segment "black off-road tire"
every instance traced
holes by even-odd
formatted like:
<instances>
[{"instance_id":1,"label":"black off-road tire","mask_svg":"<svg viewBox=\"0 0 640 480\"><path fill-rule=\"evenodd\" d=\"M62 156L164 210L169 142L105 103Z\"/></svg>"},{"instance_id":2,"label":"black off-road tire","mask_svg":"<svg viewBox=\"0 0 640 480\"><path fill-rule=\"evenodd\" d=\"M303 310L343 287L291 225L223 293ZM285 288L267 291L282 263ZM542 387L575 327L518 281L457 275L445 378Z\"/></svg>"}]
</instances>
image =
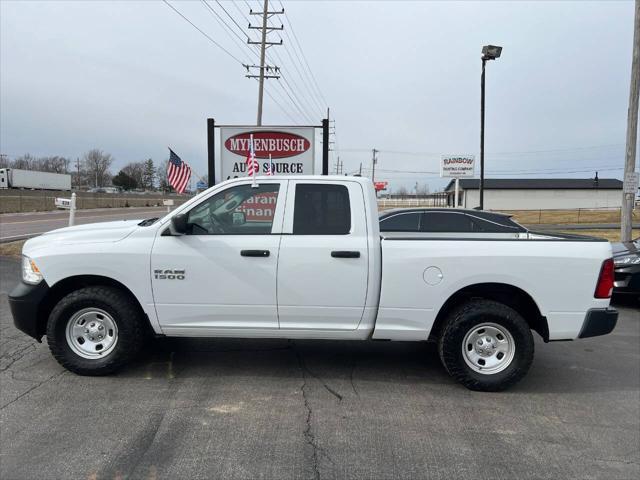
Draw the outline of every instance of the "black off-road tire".
<instances>
[{"instance_id":1,"label":"black off-road tire","mask_svg":"<svg viewBox=\"0 0 640 480\"><path fill-rule=\"evenodd\" d=\"M121 368L135 357L144 342L146 334L144 319L139 307L128 295L116 288L105 286L92 286L77 290L63 297L53 309L48 319L46 335L50 351L58 362L68 370L80 375L98 376L111 374ZM116 324L118 334L116 343L112 350L102 357L94 359L84 358L73 351L66 339L66 330L67 324L74 314L85 308L100 308L108 313Z\"/></svg>"},{"instance_id":2,"label":"black off-road tire","mask_svg":"<svg viewBox=\"0 0 640 480\"><path fill-rule=\"evenodd\" d=\"M438 342L439 355L445 368L452 377L469 389L477 391L499 391L507 389L522 379L530 368L534 354L534 342L530 327L521 315L513 309L499 302L482 299L471 300L452 311L447 318L445 326ZM462 348L465 337L470 330L483 323L494 323L507 330L513 338L515 345L515 352L511 363L503 370L494 374L484 374L476 372L464 361Z\"/></svg>"}]
</instances>

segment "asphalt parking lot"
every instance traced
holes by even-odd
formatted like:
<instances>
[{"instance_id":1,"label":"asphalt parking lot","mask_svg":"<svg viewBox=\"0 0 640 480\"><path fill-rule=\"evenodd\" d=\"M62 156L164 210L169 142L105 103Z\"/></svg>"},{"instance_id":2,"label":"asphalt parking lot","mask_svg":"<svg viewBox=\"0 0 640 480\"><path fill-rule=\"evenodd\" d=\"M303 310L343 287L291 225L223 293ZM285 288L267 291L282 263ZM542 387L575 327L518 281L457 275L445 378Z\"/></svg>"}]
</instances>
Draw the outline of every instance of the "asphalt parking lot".
<instances>
[{"instance_id":1,"label":"asphalt parking lot","mask_svg":"<svg viewBox=\"0 0 640 480\"><path fill-rule=\"evenodd\" d=\"M595 478L628 479L640 477L640 309L633 305L623 306L617 329L610 335L576 342L538 343L534 365L525 380L507 392L492 394L470 392L452 381L440 365L433 345L404 343L255 340L167 340L153 343L135 364L115 376L102 378L80 377L63 370L49 354L46 344L38 344L13 327L5 295L18 280L19 264L15 259L0 258L0 477L4 480L35 478L55 479L340 478L506 478Z\"/></svg>"}]
</instances>

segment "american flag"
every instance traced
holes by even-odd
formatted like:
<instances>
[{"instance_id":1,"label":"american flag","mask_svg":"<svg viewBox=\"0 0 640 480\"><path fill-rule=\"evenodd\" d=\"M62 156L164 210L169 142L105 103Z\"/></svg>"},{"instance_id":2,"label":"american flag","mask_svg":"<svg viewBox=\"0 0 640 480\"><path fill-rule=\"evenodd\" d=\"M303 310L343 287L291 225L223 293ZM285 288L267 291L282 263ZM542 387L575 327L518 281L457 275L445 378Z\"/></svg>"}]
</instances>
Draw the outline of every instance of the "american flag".
<instances>
[{"instance_id":1,"label":"american flag","mask_svg":"<svg viewBox=\"0 0 640 480\"><path fill-rule=\"evenodd\" d=\"M167 173L167 178L169 183L177 193L183 193L188 185L191 175L191 169L187 163L183 161L169 148L170 155Z\"/></svg>"},{"instance_id":2,"label":"american flag","mask_svg":"<svg viewBox=\"0 0 640 480\"><path fill-rule=\"evenodd\" d=\"M275 166L272 161L271 154L269 154L269 161L267 169L265 173L267 176L271 176L275 175Z\"/></svg>"},{"instance_id":3,"label":"american flag","mask_svg":"<svg viewBox=\"0 0 640 480\"><path fill-rule=\"evenodd\" d=\"M259 172L259 164L256 158L255 153L253 139L253 135L250 135L250 147L248 155L246 161L247 173L249 176L253 176Z\"/></svg>"}]
</instances>

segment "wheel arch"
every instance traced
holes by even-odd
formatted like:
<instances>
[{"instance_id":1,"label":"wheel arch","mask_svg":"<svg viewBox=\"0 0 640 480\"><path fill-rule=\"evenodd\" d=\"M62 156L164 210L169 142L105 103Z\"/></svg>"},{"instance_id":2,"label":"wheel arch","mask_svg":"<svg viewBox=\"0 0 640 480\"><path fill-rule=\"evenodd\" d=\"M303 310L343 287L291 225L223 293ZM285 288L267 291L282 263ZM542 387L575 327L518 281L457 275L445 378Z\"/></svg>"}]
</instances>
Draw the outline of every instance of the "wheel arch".
<instances>
[{"instance_id":1,"label":"wheel arch","mask_svg":"<svg viewBox=\"0 0 640 480\"><path fill-rule=\"evenodd\" d=\"M72 292L85 287L94 286L108 286L119 290L129 297L137 307L140 313L146 320L149 331L153 332L148 316L142 307L138 299L130 289L122 283L112 278L98 275L78 275L65 278L52 285L38 308L37 315L37 334L39 339L45 335L49 316L54 307L63 297Z\"/></svg>"},{"instance_id":2,"label":"wheel arch","mask_svg":"<svg viewBox=\"0 0 640 480\"><path fill-rule=\"evenodd\" d=\"M456 307L475 298L481 298L495 301L506 305L517 311L527 322L530 328L539 334L545 342L549 342L549 331L547 319L542 314L536 302L527 292L518 287L503 283L479 283L464 287L453 294L449 297L438 312L429 336L429 340L437 340L441 334L449 314Z\"/></svg>"}]
</instances>

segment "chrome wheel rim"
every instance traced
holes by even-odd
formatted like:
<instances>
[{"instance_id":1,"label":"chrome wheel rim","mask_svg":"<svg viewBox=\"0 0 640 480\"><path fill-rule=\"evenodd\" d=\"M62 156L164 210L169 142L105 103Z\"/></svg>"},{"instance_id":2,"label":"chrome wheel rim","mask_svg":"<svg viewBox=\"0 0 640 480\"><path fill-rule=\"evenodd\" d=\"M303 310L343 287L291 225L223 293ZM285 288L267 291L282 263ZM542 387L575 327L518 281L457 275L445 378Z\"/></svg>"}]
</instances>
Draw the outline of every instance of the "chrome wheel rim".
<instances>
[{"instance_id":1,"label":"chrome wheel rim","mask_svg":"<svg viewBox=\"0 0 640 480\"><path fill-rule=\"evenodd\" d=\"M484 323L474 327L468 331L464 338L462 346L462 351L463 357L467 365L475 372L487 375L495 374L504 370L511 364L515 355L515 343L513 337L507 329L494 323Z\"/></svg>"},{"instance_id":2,"label":"chrome wheel rim","mask_svg":"<svg viewBox=\"0 0 640 480\"><path fill-rule=\"evenodd\" d=\"M118 337L118 333L117 326L111 315L101 309L92 307L83 309L77 312L69 319L66 329L66 340L70 348L78 355L87 359L95 359L104 357L113 350L117 343Z\"/></svg>"}]
</instances>

